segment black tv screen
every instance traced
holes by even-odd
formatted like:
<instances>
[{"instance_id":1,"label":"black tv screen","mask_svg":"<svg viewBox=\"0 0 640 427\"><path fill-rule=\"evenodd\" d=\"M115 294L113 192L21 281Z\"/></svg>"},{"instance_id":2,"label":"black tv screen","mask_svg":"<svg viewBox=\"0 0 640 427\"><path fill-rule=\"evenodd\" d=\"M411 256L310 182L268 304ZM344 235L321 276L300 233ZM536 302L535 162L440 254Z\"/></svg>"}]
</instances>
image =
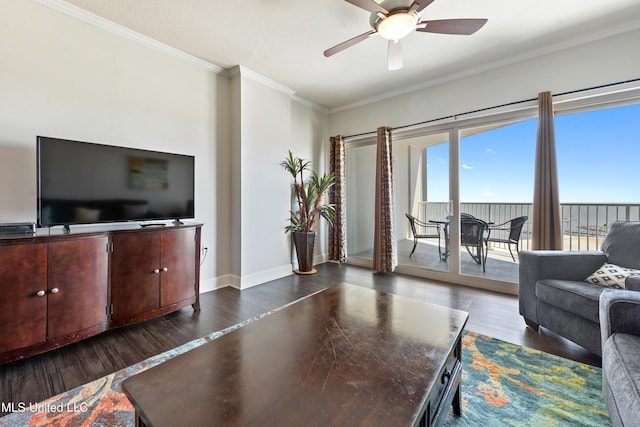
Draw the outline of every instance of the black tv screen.
<instances>
[{"instance_id":1,"label":"black tv screen","mask_svg":"<svg viewBox=\"0 0 640 427\"><path fill-rule=\"evenodd\" d=\"M176 220L194 217L194 156L167 153L39 136L37 140L37 184L38 226L43 227L47 226L127 221Z\"/></svg>"}]
</instances>

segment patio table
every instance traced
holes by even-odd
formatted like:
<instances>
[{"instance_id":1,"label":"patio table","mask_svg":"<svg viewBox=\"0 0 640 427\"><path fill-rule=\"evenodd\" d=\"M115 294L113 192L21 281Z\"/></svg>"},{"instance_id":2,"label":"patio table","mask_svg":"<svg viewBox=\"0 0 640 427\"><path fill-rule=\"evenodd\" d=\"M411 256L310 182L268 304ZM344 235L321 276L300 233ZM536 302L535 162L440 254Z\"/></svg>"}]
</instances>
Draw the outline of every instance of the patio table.
<instances>
[{"instance_id":1,"label":"patio table","mask_svg":"<svg viewBox=\"0 0 640 427\"><path fill-rule=\"evenodd\" d=\"M446 262L448 258L450 253L449 242L449 235L448 228L450 222L448 218L443 219L432 219L427 222L435 224L439 224L443 225L444 240L445 244L445 249L442 253L442 260ZM492 225L495 223L492 221L486 221L482 220L488 225Z\"/></svg>"}]
</instances>

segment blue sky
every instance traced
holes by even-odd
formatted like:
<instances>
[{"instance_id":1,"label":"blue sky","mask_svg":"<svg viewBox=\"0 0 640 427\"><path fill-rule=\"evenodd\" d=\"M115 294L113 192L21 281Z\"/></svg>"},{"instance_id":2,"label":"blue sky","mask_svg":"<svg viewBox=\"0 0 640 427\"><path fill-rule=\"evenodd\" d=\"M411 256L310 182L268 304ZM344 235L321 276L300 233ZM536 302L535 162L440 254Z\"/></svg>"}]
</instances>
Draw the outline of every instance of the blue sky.
<instances>
[{"instance_id":1,"label":"blue sky","mask_svg":"<svg viewBox=\"0 0 640 427\"><path fill-rule=\"evenodd\" d=\"M561 203L640 203L640 104L560 116L555 119L556 143ZM537 119L532 119L462 138L460 147L461 173L461 202L517 202L530 203L533 195L533 182ZM448 201L448 144L428 148L428 192L430 201Z\"/></svg>"}]
</instances>

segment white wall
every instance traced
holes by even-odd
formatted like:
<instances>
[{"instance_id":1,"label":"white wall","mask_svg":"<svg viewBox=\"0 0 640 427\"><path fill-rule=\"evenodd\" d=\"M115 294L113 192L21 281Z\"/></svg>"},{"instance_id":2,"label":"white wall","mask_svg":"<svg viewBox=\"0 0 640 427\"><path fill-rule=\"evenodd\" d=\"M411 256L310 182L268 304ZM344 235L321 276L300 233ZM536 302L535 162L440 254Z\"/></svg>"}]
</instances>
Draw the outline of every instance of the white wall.
<instances>
[{"instance_id":1,"label":"white wall","mask_svg":"<svg viewBox=\"0 0 640 427\"><path fill-rule=\"evenodd\" d=\"M291 144L291 100L288 95L248 78L242 78L241 87L242 94L241 119L242 138L240 158L241 194L241 287L261 282L263 278L281 277L291 272L287 235L283 233L284 220L287 216L287 207L290 199L288 188L289 184L288 177L279 165L289 149L294 149ZM255 275L259 275L261 279L255 280Z\"/></svg>"},{"instance_id":2,"label":"white wall","mask_svg":"<svg viewBox=\"0 0 640 427\"><path fill-rule=\"evenodd\" d=\"M241 96L241 81L240 74L236 74L230 80L230 109L231 113L230 124L230 135L231 141L228 160L229 168L229 184L231 191L229 200L230 208L230 220L228 224L230 231L230 242L228 250L229 262L230 267L228 280L230 285L239 286L239 282L241 275L242 244L241 239L242 211L242 201L241 194L242 190L241 169L241 149L242 145L241 110L242 101Z\"/></svg>"},{"instance_id":3,"label":"white wall","mask_svg":"<svg viewBox=\"0 0 640 427\"><path fill-rule=\"evenodd\" d=\"M237 223L233 223L232 285L242 289L290 274L293 266L291 237L283 231L291 208L291 178L280 165L290 149L295 156L311 160L314 167L321 173L328 162L327 153L326 113L293 98L291 91L244 68L238 67L233 71L231 81L233 110L239 112L239 117L233 118L231 159L232 171L232 217L237 218ZM316 251L322 257L326 250L326 232L324 227L318 235Z\"/></svg>"},{"instance_id":4,"label":"white wall","mask_svg":"<svg viewBox=\"0 0 640 427\"><path fill-rule=\"evenodd\" d=\"M307 103L295 100L291 105L291 149L294 155L312 161L312 168L321 176L328 171L330 147L327 131L327 112ZM321 220L318 229L318 236L315 247L315 263L326 262L328 255L328 227L325 220ZM293 264L297 263L295 253L291 251L291 260ZM288 218L286 211L283 218ZM291 241L289 235L287 241Z\"/></svg>"},{"instance_id":5,"label":"white wall","mask_svg":"<svg viewBox=\"0 0 640 427\"><path fill-rule=\"evenodd\" d=\"M204 223L202 243L210 249L200 273L204 288L216 285L217 277L229 272L230 266L219 248L229 246L228 236L219 232L218 224L229 216L217 207L228 205L228 182L222 182L216 167L228 144L228 80L206 70L121 37L31 1L13 0L1 2L0 12L0 222L36 221L36 136L41 135L192 155L196 156L196 220Z\"/></svg>"},{"instance_id":6,"label":"white wall","mask_svg":"<svg viewBox=\"0 0 640 427\"><path fill-rule=\"evenodd\" d=\"M499 67L468 77L436 85L359 107L329 113L329 135L349 135L375 131L378 126L401 126L526 99L535 98L539 92L548 91L559 93L639 78L640 56L635 54L640 36L640 29L531 59L511 65Z\"/></svg>"}]
</instances>

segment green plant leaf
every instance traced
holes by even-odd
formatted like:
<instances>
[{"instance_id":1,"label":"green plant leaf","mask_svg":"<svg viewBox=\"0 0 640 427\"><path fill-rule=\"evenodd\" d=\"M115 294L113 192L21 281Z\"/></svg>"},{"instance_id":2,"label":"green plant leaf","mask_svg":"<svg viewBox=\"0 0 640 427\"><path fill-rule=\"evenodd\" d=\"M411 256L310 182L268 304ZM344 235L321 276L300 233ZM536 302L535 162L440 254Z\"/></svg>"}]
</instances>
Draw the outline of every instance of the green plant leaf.
<instances>
[{"instance_id":1,"label":"green plant leaf","mask_svg":"<svg viewBox=\"0 0 640 427\"><path fill-rule=\"evenodd\" d=\"M332 226L335 222L336 215L334 205L325 202L324 196L335 183L335 173L329 173L319 176L315 171L311 171L311 174L307 180L304 180L304 172L310 170L311 162L294 156L290 150L281 165L293 178L293 189L296 199L298 209L290 212L289 225L285 226L285 231L312 231L316 228L319 218L321 217L328 221Z\"/></svg>"}]
</instances>

